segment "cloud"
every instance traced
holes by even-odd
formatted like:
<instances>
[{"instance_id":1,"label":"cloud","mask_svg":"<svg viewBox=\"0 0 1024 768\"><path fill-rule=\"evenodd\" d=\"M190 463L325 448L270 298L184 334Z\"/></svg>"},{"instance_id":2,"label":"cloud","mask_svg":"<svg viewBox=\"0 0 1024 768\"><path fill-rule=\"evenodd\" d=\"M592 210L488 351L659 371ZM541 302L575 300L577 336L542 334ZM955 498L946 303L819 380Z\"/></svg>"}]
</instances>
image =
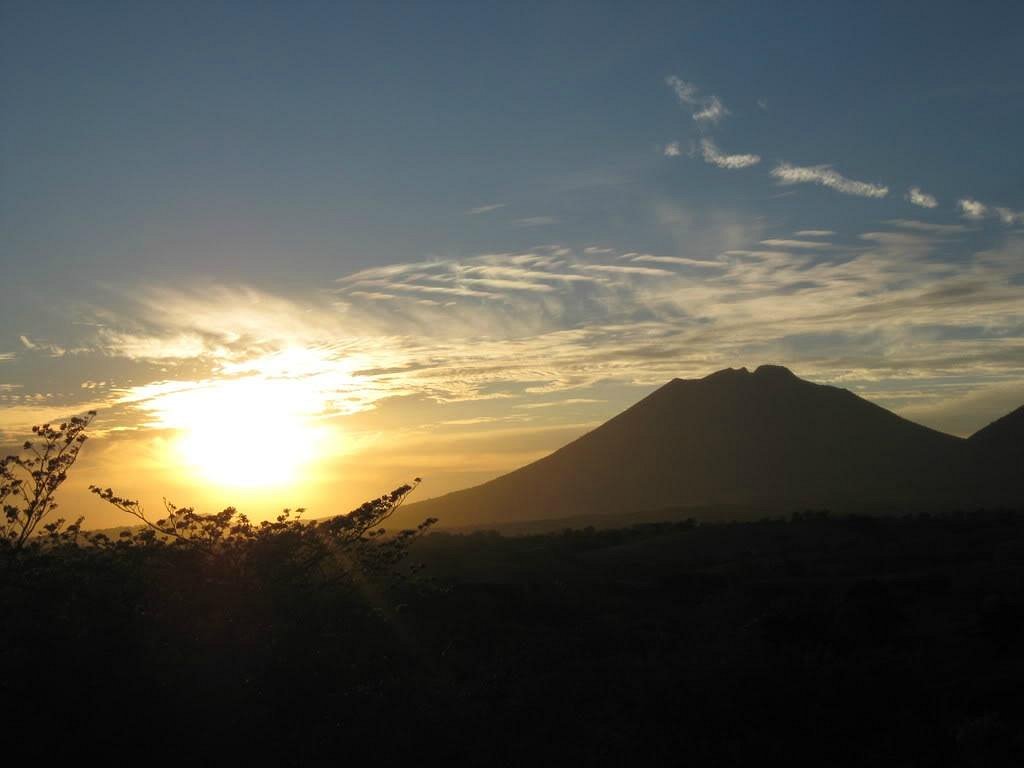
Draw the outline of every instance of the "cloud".
<instances>
[{"instance_id":1,"label":"cloud","mask_svg":"<svg viewBox=\"0 0 1024 768\"><path fill-rule=\"evenodd\" d=\"M481 276L492 279L499 278L509 278L519 280L538 280L558 282L568 282L589 281L587 277L575 274L552 272L534 269L529 269L519 266L509 266L487 262L479 263L460 264L454 268L455 279L464 280L469 276ZM600 249L596 250L588 248L584 250L591 254L610 253L609 249ZM556 266L554 263L547 266Z\"/></svg>"},{"instance_id":2,"label":"cloud","mask_svg":"<svg viewBox=\"0 0 1024 768\"><path fill-rule=\"evenodd\" d=\"M111 351L118 356L134 360L161 361L188 360L208 355L225 356L229 353L227 349L201 334L192 332L178 333L157 336L139 333L123 332L110 329L100 329L99 334L103 348Z\"/></svg>"},{"instance_id":3,"label":"cloud","mask_svg":"<svg viewBox=\"0 0 1024 768\"><path fill-rule=\"evenodd\" d=\"M773 251L769 250L753 249L732 249L722 252L724 257L755 259L765 261L773 261L778 263L791 261L794 257L791 252L784 250Z\"/></svg>"},{"instance_id":4,"label":"cloud","mask_svg":"<svg viewBox=\"0 0 1024 768\"><path fill-rule=\"evenodd\" d=\"M888 195L888 187L881 185L846 178L827 165L807 166L795 166L788 163L780 163L770 173L785 185L804 183L812 183L824 186L844 194L873 198L882 198Z\"/></svg>"},{"instance_id":5,"label":"cloud","mask_svg":"<svg viewBox=\"0 0 1024 768\"><path fill-rule=\"evenodd\" d=\"M945 225L902 219L896 219L885 222L891 225L902 228L932 233L932 234L947 235L962 233L968 231L967 227L960 225Z\"/></svg>"},{"instance_id":6,"label":"cloud","mask_svg":"<svg viewBox=\"0 0 1024 768\"><path fill-rule=\"evenodd\" d=\"M103 309L104 326L97 328L94 343L97 355L166 364L203 360L216 364L231 363L273 350L335 343L351 330L342 307L327 305L317 298L303 301L243 286L200 285L192 289L174 289L161 286L139 286L124 290L119 310ZM366 290L363 283L381 283L385 274L394 280L405 271L402 265L390 265L352 274L352 290Z\"/></svg>"},{"instance_id":7,"label":"cloud","mask_svg":"<svg viewBox=\"0 0 1024 768\"><path fill-rule=\"evenodd\" d=\"M104 401L86 401L69 404L55 402L44 395L37 394L24 396L17 404L0 406L0 440L5 434L10 435L27 432L32 425L62 421L72 414L83 414L90 410L99 410L110 405Z\"/></svg>"},{"instance_id":8,"label":"cloud","mask_svg":"<svg viewBox=\"0 0 1024 768\"><path fill-rule=\"evenodd\" d=\"M393 284L388 287L392 290L413 293L420 293L479 298L499 298L498 294L491 292L472 289L463 286L455 287L436 286L416 284Z\"/></svg>"},{"instance_id":9,"label":"cloud","mask_svg":"<svg viewBox=\"0 0 1024 768\"><path fill-rule=\"evenodd\" d=\"M535 227L552 225L558 222L557 218L549 216L536 216L519 219L514 222L516 225L524 227Z\"/></svg>"},{"instance_id":10,"label":"cloud","mask_svg":"<svg viewBox=\"0 0 1024 768\"><path fill-rule=\"evenodd\" d=\"M492 204L484 205L469 209L467 213L471 215L477 215L497 210L506 206L506 203L498 203Z\"/></svg>"},{"instance_id":11,"label":"cloud","mask_svg":"<svg viewBox=\"0 0 1024 768\"><path fill-rule=\"evenodd\" d=\"M522 409L539 409L569 405L586 404L595 404L607 402L605 399L586 398L567 398L562 400L533 403L529 403L516 406Z\"/></svg>"},{"instance_id":12,"label":"cloud","mask_svg":"<svg viewBox=\"0 0 1024 768\"><path fill-rule=\"evenodd\" d=\"M692 116L695 121L716 124L730 113L725 107L717 96L712 95L706 104Z\"/></svg>"},{"instance_id":13,"label":"cloud","mask_svg":"<svg viewBox=\"0 0 1024 768\"><path fill-rule=\"evenodd\" d=\"M349 295L365 298L371 300L377 300L381 301L388 300L393 300L397 298L394 294L390 294L371 291L354 291Z\"/></svg>"},{"instance_id":14,"label":"cloud","mask_svg":"<svg viewBox=\"0 0 1024 768\"><path fill-rule=\"evenodd\" d=\"M482 416L460 419L445 420L440 422L441 425L454 426L472 426L484 424L503 423L521 421L527 420L522 417L517 415L509 415L505 416Z\"/></svg>"},{"instance_id":15,"label":"cloud","mask_svg":"<svg viewBox=\"0 0 1024 768\"><path fill-rule=\"evenodd\" d=\"M46 342L39 342L33 341L24 335L20 335L19 339L24 348L33 351L44 352L51 357L63 357L68 351L66 348L59 345ZM77 349L71 351L74 352L82 351Z\"/></svg>"},{"instance_id":16,"label":"cloud","mask_svg":"<svg viewBox=\"0 0 1024 768\"><path fill-rule=\"evenodd\" d=\"M800 230L794 233L799 237L827 237L835 235L835 231L831 230L807 229L809 230Z\"/></svg>"},{"instance_id":17,"label":"cloud","mask_svg":"<svg viewBox=\"0 0 1024 768\"><path fill-rule=\"evenodd\" d=\"M552 292L556 290L552 285L546 283L504 279L500 278L485 278L461 277L459 283L475 285L489 289L509 291L519 291Z\"/></svg>"},{"instance_id":18,"label":"cloud","mask_svg":"<svg viewBox=\"0 0 1024 768\"><path fill-rule=\"evenodd\" d=\"M724 169L740 169L755 165L761 161L760 155L750 154L740 154L726 155L721 153L716 145L709 139L703 139L701 142L703 159L708 163Z\"/></svg>"},{"instance_id":19,"label":"cloud","mask_svg":"<svg viewBox=\"0 0 1024 768\"><path fill-rule=\"evenodd\" d=\"M906 199L914 205L925 208L932 209L938 207L938 200L933 196L924 192L917 187L911 187L906 194Z\"/></svg>"},{"instance_id":20,"label":"cloud","mask_svg":"<svg viewBox=\"0 0 1024 768\"><path fill-rule=\"evenodd\" d=\"M933 237L919 233L902 231L892 232L867 232L859 235L860 239L874 243L881 248L893 254L902 253L908 256L916 256L923 257L934 250L936 241Z\"/></svg>"},{"instance_id":21,"label":"cloud","mask_svg":"<svg viewBox=\"0 0 1024 768\"><path fill-rule=\"evenodd\" d=\"M659 256L647 254L637 254L631 255L630 260L637 263L658 263L688 266L703 268L720 269L726 267L722 262L696 259L684 257L666 256Z\"/></svg>"},{"instance_id":22,"label":"cloud","mask_svg":"<svg viewBox=\"0 0 1024 768\"><path fill-rule=\"evenodd\" d=\"M958 200L957 204L961 211L962 217L972 220L979 220L984 218L988 212L987 206L978 201L966 198Z\"/></svg>"},{"instance_id":23,"label":"cloud","mask_svg":"<svg viewBox=\"0 0 1024 768\"><path fill-rule=\"evenodd\" d=\"M339 284L358 283L366 283L373 281L396 279L408 273L418 273L428 269L438 270L443 267L439 262L432 264L411 264L401 263L368 268L337 279ZM258 297L254 297L253 301L258 301Z\"/></svg>"},{"instance_id":24,"label":"cloud","mask_svg":"<svg viewBox=\"0 0 1024 768\"><path fill-rule=\"evenodd\" d=\"M636 267L617 265L573 265L577 267L575 268L608 273L650 276L658 276L671 275L674 273L664 269L645 267Z\"/></svg>"},{"instance_id":25,"label":"cloud","mask_svg":"<svg viewBox=\"0 0 1024 768\"><path fill-rule=\"evenodd\" d=\"M671 75L666 78L665 82L673 91L680 102L685 106L695 106L699 107L692 115L693 119L699 123L707 123L716 124L730 113L718 97L713 94L707 97L699 96L699 89L694 83L683 80L677 76Z\"/></svg>"},{"instance_id":26,"label":"cloud","mask_svg":"<svg viewBox=\"0 0 1024 768\"><path fill-rule=\"evenodd\" d=\"M437 403L488 403L498 398L509 409L531 393L565 393L566 398L602 396L585 388L615 384L652 387L676 376L699 376L721 367L772 359L791 366L801 375L827 382L855 384L860 393L883 395L894 381L905 391L934 392L932 381L1020 381L1024 370L1024 314L1020 284L1024 276L1024 240L1008 232L1006 244L993 251L958 254L955 262L936 257L954 240L911 227L861 234L856 245L768 239L759 250L750 226L744 248L718 249L733 236L703 241L699 229L686 248L726 255L708 259L595 249L588 253L560 245L462 258L431 259L364 270L339 279L332 290L294 298L238 286L200 286L190 291L138 288L128 291L122 311L107 310L94 342L106 357L130 359L133 383L103 389L115 405L109 422L123 428L158 424L189 396L177 392L207 389L224 379L284 381L279 391L301 399L321 418L357 414L377 407L388 398L407 397ZM500 415L501 409L446 413L436 421ZM374 293L397 297L380 301Z\"/></svg>"},{"instance_id":27,"label":"cloud","mask_svg":"<svg viewBox=\"0 0 1024 768\"><path fill-rule=\"evenodd\" d=\"M768 99L763 97L757 100L757 105L762 111L767 111L768 107Z\"/></svg>"},{"instance_id":28,"label":"cloud","mask_svg":"<svg viewBox=\"0 0 1024 768\"><path fill-rule=\"evenodd\" d=\"M680 147L678 142L675 141L668 144L664 147L663 152L664 156L671 157L676 157L680 156L681 152Z\"/></svg>"},{"instance_id":29,"label":"cloud","mask_svg":"<svg viewBox=\"0 0 1024 768\"><path fill-rule=\"evenodd\" d=\"M963 217L970 220L979 221L994 215L1003 225L1011 226L1018 224L1024 224L1024 212L1017 212L1005 207L990 207L976 200L966 198L958 200L957 204Z\"/></svg>"},{"instance_id":30,"label":"cloud","mask_svg":"<svg viewBox=\"0 0 1024 768\"><path fill-rule=\"evenodd\" d=\"M698 94L699 90L695 84L685 81L674 75L666 77L665 82L675 93L681 103L687 105L693 105L699 103Z\"/></svg>"},{"instance_id":31,"label":"cloud","mask_svg":"<svg viewBox=\"0 0 1024 768\"><path fill-rule=\"evenodd\" d=\"M1024 224L1024 212L1016 212L1004 207L997 207L995 210L1002 223L1007 225Z\"/></svg>"},{"instance_id":32,"label":"cloud","mask_svg":"<svg viewBox=\"0 0 1024 768\"><path fill-rule=\"evenodd\" d=\"M818 250L831 248L831 243L826 243L813 241L786 239L767 239L759 241L762 245L766 245L774 248L793 249L814 249Z\"/></svg>"}]
</instances>

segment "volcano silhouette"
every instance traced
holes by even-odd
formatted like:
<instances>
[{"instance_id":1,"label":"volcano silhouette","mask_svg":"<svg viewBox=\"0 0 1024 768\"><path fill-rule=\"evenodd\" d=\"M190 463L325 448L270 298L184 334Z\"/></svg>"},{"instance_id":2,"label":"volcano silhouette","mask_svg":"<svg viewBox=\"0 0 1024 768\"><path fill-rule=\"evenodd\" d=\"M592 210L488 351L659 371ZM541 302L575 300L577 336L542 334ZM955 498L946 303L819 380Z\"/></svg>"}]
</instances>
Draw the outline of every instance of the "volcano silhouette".
<instances>
[{"instance_id":1,"label":"volcano silhouette","mask_svg":"<svg viewBox=\"0 0 1024 768\"><path fill-rule=\"evenodd\" d=\"M1024 474L1020 446L1024 444L1024 406L967 439L947 435L907 420L844 389L807 382L781 366L765 365L750 373L746 368L722 370L698 380L674 379L614 418L546 457L479 486L410 505L408 515L438 517L443 525L477 525L691 507L744 508L748 515L760 510L827 508L843 511L952 509L989 504L1016 503L1024 499Z\"/></svg>"}]
</instances>

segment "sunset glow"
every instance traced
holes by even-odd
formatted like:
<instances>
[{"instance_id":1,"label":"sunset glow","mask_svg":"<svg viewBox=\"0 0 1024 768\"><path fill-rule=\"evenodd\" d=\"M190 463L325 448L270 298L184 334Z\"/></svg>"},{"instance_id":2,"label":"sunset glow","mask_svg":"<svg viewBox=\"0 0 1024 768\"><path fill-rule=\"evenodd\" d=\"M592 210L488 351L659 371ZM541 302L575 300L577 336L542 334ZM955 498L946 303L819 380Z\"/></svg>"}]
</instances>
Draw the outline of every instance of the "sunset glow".
<instances>
[{"instance_id":1,"label":"sunset glow","mask_svg":"<svg viewBox=\"0 0 1024 768\"><path fill-rule=\"evenodd\" d=\"M303 389L291 382L252 378L215 382L166 396L159 405L161 425L179 431L172 444L176 456L167 457L173 463L183 462L192 473L219 487L258 488L281 488L295 484L315 457L324 433L323 428L316 425L307 405L300 399Z\"/></svg>"},{"instance_id":2,"label":"sunset glow","mask_svg":"<svg viewBox=\"0 0 1024 768\"><path fill-rule=\"evenodd\" d=\"M1024 766L1024 4L1023 0L524 2L384 2L0 0L0 643L8 752L25 743L43 763L157 755L176 764L539 766L755 765L774 753L802 765Z\"/></svg>"},{"instance_id":3,"label":"sunset glow","mask_svg":"<svg viewBox=\"0 0 1024 768\"><path fill-rule=\"evenodd\" d=\"M330 3L321 19L295 13L287 34L277 11L246 9L244 34L230 11L120 10L115 14L73 6L56 13L30 3L0 26L6 55L0 203L4 297L0 314L0 449L19 446L32 425L98 411L78 484L62 493L97 526L118 521L86 493L90 481L147 499L272 510L299 503L326 515L422 474L417 498L447 493L495 478L574 440L674 378L698 378L727 367L780 363L813 382L841 386L928 427L966 437L1024 401L1024 198L1015 24L928 15L936 34L920 33L920 14L902 7L855 8L838 23L826 4L815 4L804 29L776 7L753 3L741 19L678 2L576 12L557 4L530 20L510 6L461 8L453 21L423 3L415 17ZM946 56L951 29L963 50L986 50L985 61ZM37 47L52 34L54 59ZM434 48L436 29L452 38Z\"/></svg>"}]
</instances>

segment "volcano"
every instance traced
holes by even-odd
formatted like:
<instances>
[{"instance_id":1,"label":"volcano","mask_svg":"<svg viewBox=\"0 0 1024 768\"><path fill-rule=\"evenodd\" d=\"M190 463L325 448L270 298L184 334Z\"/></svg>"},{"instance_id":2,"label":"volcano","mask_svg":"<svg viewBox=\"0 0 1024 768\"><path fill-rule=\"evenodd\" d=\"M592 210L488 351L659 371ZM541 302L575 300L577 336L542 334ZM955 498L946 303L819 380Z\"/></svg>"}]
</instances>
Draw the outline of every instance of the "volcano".
<instances>
[{"instance_id":1,"label":"volcano","mask_svg":"<svg viewBox=\"0 0 1024 768\"><path fill-rule=\"evenodd\" d=\"M844 389L804 381L782 366L764 365L751 372L744 368L722 370L700 379L671 381L614 418L544 458L481 485L411 505L404 511L410 518L437 517L444 526L471 526L667 509L714 508L717 518L741 518L770 511L825 508L841 511L945 510L1024 501L1024 406L965 440L913 423Z\"/></svg>"}]
</instances>

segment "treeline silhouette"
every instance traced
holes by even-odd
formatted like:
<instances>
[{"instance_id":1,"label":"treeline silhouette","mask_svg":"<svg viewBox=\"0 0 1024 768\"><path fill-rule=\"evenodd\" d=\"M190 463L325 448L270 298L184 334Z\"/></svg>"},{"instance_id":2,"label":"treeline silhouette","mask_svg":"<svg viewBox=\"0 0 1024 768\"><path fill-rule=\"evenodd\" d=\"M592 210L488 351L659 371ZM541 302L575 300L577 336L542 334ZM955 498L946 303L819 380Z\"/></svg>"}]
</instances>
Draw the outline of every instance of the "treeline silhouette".
<instances>
[{"instance_id":1,"label":"treeline silhouette","mask_svg":"<svg viewBox=\"0 0 1024 768\"><path fill-rule=\"evenodd\" d=\"M1015 509L882 518L830 515L824 509L746 523L708 525L689 521L511 537L491 532L456 534L434 531L430 520L407 532L380 532L413 487L406 485L343 516L307 522L295 511L256 525L233 509L209 517L168 505L157 520L107 488L94 491L140 524L112 536L55 519L54 494L73 466L89 417L38 429L20 457L4 459L0 488L6 519L0 551L3 661L0 686L6 734L52 758L60 752L153 760L222 758L297 765L364 760L448 761L478 765L621 764L749 765L775 759L833 765L1010 766L1024 763L1024 514Z\"/></svg>"}]
</instances>

